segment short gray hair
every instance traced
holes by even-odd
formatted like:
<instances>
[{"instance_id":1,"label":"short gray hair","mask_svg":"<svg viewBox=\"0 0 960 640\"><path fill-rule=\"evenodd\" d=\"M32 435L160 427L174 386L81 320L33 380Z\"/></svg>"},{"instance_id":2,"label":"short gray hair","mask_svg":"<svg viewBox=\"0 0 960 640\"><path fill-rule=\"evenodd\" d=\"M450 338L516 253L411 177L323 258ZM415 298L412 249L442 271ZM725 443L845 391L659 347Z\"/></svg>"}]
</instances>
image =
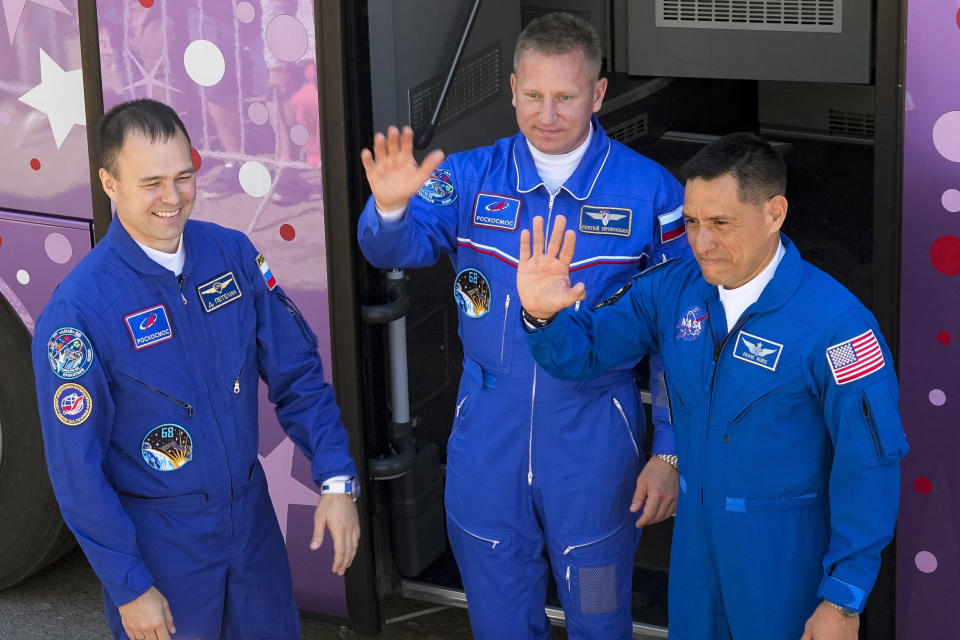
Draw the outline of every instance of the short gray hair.
<instances>
[{"instance_id":1,"label":"short gray hair","mask_svg":"<svg viewBox=\"0 0 960 640\"><path fill-rule=\"evenodd\" d=\"M521 56L526 50L533 50L545 55L562 55L577 50L581 51L588 66L593 72L595 77L599 78L602 62L602 53L599 36L593 26L587 21L570 13L558 12L537 17L524 28L517 40L514 53L514 71L517 70Z\"/></svg>"}]
</instances>

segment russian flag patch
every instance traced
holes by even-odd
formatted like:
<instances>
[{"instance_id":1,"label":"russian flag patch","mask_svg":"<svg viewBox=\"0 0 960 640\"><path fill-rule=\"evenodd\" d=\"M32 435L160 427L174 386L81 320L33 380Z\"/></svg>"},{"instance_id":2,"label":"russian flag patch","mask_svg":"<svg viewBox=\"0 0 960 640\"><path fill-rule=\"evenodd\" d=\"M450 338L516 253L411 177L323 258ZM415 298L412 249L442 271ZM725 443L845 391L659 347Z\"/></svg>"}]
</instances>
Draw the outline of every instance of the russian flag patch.
<instances>
[{"instance_id":1,"label":"russian flag patch","mask_svg":"<svg viewBox=\"0 0 960 640\"><path fill-rule=\"evenodd\" d=\"M256 258L256 262L269 290L273 290L277 284L276 280L268 264L262 254L261 252Z\"/></svg>"},{"instance_id":2,"label":"russian flag patch","mask_svg":"<svg viewBox=\"0 0 960 640\"><path fill-rule=\"evenodd\" d=\"M682 236L685 231L685 225L683 215L683 205L670 212L658 216L660 231L660 240L661 244L669 242Z\"/></svg>"}]
</instances>

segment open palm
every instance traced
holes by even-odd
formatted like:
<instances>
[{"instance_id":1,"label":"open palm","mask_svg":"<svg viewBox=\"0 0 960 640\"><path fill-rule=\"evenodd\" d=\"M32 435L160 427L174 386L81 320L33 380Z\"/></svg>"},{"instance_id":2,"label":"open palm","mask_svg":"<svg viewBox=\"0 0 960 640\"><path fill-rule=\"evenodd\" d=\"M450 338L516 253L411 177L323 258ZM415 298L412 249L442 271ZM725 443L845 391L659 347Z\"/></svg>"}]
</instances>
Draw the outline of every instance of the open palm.
<instances>
[{"instance_id":1,"label":"open palm","mask_svg":"<svg viewBox=\"0 0 960 640\"><path fill-rule=\"evenodd\" d=\"M387 134L377 133L374 138L373 153L368 149L361 150L361 158L376 205L381 211L392 211L404 208L411 197L416 194L444 158L444 153L436 149L426 156L422 164L417 163L413 154L413 130L406 125L401 133L394 125L387 129Z\"/></svg>"},{"instance_id":2,"label":"open palm","mask_svg":"<svg viewBox=\"0 0 960 640\"><path fill-rule=\"evenodd\" d=\"M530 231L522 230L517 279L517 287L523 308L533 317L544 319L550 318L562 309L574 304L585 297L585 288L582 282L571 287L569 271L577 236L573 230L565 231L565 216L559 215L555 220L549 243L544 251L544 228L543 218L538 216L533 219L533 239L532 251L530 244Z\"/></svg>"}]
</instances>

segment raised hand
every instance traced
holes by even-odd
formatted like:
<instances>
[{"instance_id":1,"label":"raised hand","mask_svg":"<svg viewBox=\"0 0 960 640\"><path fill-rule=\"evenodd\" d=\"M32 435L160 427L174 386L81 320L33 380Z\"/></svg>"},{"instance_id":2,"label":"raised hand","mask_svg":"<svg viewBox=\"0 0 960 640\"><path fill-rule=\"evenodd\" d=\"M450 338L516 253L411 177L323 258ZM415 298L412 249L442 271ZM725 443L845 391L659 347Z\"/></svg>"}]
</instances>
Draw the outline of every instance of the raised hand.
<instances>
[{"instance_id":1,"label":"raised hand","mask_svg":"<svg viewBox=\"0 0 960 640\"><path fill-rule=\"evenodd\" d=\"M425 182L444 159L444 153L438 149L429 153L421 164L416 163L413 153L413 130L408 126L403 126L402 134L395 126L390 126L385 137L382 133L376 133L374 139L373 152L365 148L361 152L361 158L376 205L380 211L392 211L404 208L411 197L416 194Z\"/></svg>"},{"instance_id":2,"label":"raised hand","mask_svg":"<svg viewBox=\"0 0 960 640\"><path fill-rule=\"evenodd\" d=\"M562 309L585 298L585 288L582 282L571 287L569 271L577 236L573 230L565 231L565 216L558 215L555 220L549 243L544 253L544 223L542 217L536 216L533 220L533 247L531 252L529 230L521 231L519 261L517 272L517 288L523 308L534 318L549 319Z\"/></svg>"}]
</instances>

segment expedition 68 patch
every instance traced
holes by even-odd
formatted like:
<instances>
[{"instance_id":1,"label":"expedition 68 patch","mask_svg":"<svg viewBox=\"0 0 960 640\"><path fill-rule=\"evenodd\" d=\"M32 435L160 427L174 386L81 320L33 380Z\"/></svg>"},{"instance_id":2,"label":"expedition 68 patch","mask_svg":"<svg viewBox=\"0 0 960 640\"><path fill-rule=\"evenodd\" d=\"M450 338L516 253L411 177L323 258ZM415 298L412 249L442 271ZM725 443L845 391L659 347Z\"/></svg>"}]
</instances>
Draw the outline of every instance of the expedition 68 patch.
<instances>
[{"instance_id":1,"label":"expedition 68 patch","mask_svg":"<svg viewBox=\"0 0 960 640\"><path fill-rule=\"evenodd\" d=\"M177 424L163 424L150 431L143 440L141 453L143 458L149 466L159 471L174 471L191 461L193 456L192 440L188 432Z\"/></svg>"},{"instance_id":2,"label":"expedition 68 patch","mask_svg":"<svg viewBox=\"0 0 960 640\"><path fill-rule=\"evenodd\" d=\"M491 290L487 279L479 270L468 268L461 271L456 277L454 291L454 295L458 306L468 318L479 318L487 314L490 310Z\"/></svg>"},{"instance_id":3,"label":"expedition 68 patch","mask_svg":"<svg viewBox=\"0 0 960 640\"><path fill-rule=\"evenodd\" d=\"M48 341L48 361L53 371L58 377L68 380L76 379L88 371L92 365L94 352L90 341L82 331L69 327L64 327L55 331Z\"/></svg>"}]
</instances>

